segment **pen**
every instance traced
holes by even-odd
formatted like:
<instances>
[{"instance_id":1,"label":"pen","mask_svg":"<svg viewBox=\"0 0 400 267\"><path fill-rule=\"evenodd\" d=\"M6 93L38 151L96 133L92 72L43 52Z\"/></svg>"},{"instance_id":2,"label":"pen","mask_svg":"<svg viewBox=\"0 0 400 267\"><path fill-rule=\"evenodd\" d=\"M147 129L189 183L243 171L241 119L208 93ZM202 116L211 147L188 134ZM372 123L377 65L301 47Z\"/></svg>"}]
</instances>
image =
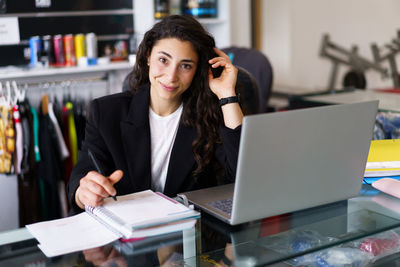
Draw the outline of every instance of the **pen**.
<instances>
[{"instance_id":1,"label":"pen","mask_svg":"<svg viewBox=\"0 0 400 267\"><path fill-rule=\"evenodd\" d=\"M103 176L103 173L100 168L100 167L97 162L97 161L91 151L91 150L88 149L88 153L89 157L94 165L98 173L102 174ZM117 200L116 196L112 196L112 198L115 200L113 201L117 201Z\"/></svg>"}]
</instances>

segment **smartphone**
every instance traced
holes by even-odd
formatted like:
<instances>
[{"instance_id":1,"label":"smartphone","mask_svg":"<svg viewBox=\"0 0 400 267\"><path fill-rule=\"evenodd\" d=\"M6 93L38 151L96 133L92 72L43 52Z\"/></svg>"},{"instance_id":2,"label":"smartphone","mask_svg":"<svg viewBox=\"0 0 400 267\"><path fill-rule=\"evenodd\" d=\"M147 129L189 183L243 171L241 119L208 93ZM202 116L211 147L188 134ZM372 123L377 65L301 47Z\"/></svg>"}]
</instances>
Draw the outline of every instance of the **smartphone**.
<instances>
[{"instance_id":1,"label":"smartphone","mask_svg":"<svg viewBox=\"0 0 400 267\"><path fill-rule=\"evenodd\" d=\"M212 68L210 64L210 66L211 70L214 78L216 78L220 76L224 68L225 67L222 67ZM209 59L220 56L214 52L211 58Z\"/></svg>"},{"instance_id":2,"label":"smartphone","mask_svg":"<svg viewBox=\"0 0 400 267\"><path fill-rule=\"evenodd\" d=\"M216 78L220 76L224 68L225 67L221 67L221 66L216 68L212 68L210 64L210 66L211 70L214 78Z\"/></svg>"}]
</instances>

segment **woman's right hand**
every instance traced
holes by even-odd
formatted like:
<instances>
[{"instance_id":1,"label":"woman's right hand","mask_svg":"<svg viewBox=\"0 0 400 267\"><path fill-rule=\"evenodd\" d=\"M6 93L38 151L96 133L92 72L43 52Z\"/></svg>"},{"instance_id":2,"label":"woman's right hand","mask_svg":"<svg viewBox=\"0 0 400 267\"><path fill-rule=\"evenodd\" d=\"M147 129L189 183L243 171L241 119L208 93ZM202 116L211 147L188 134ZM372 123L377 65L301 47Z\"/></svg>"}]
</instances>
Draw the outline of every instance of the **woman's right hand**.
<instances>
[{"instance_id":1,"label":"woman's right hand","mask_svg":"<svg viewBox=\"0 0 400 267\"><path fill-rule=\"evenodd\" d=\"M106 197L112 196L116 196L116 191L113 185L119 181L123 176L123 172L120 170L116 170L108 177L103 176L97 172L93 171L88 172L87 175L80 180L80 185L77 189L75 193L75 201L78 206L83 209L85 208L85 205L92 206L97 206L101 205Z\"/></svg>"}]
</instances>

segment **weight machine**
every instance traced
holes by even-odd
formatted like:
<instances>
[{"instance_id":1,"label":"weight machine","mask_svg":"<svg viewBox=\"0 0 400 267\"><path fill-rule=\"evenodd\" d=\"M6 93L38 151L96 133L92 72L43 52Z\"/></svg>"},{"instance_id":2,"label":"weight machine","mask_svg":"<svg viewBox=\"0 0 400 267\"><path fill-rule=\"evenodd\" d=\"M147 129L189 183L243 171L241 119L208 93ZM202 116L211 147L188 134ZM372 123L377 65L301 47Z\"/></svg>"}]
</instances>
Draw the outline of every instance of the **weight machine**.
<instances>
[{"instance_id":1,"label":"weight machine","mask_svg":"<svg viewBox=\"0 0 400 267\"><path fill-rule=\"evenodd\" d=\"M393 39L391 43L386 44L382 47L380 49L375 42L371 46L372 51L376 64L380 65L383 61L387 60L389 62L390 72L391 77L393 81L393 85L395 89L400 89L400 80L397 65L395 60L396 54L400 52L400 29L397 33L397 37Z\"/></svg>"},{"instance_id":2,"label":"weight machine","mask_svg":"<svg viewBox=\"0 0 400 267\"><path fill-rule=\"evenodd\" d=\"M358 54L358 46L354 45L349 49L344 48L339 45L332 42L328 34L324 34L320 51L320 56L328 58L332 61L332 68L329 80L328 87L328 92L334 92L335 90L334 86L336 81L339 67L340 64L342 64L350 67L351 70L345 75L343 82L343 87L353 87L362 89L366 89L366 80L364 74L366 70L371 69L375 70L382 74L383 78L388 76L388 72L386 68L381 67L379 63L373 62L365 58Z\"/></svg>"}]
</instances>

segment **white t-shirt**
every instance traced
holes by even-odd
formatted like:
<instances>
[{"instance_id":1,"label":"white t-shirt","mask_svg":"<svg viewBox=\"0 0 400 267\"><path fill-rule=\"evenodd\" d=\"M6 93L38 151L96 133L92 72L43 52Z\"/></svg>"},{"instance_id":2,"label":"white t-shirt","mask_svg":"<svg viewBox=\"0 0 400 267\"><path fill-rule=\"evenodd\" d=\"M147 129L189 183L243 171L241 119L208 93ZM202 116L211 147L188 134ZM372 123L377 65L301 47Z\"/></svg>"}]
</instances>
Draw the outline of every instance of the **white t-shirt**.
<instances>
[{"instance_id":1,"label":"white t-shirt","mask_svg":"<svg viewBox=\"0 0 400 267\"><path fill-rule=\"evenodd\" d=\"M175 112L167 116L162 117L157 114L149 107L149 116L151 140L151 163L152 185L152 190L154 191L163 192L164 190L167 174L170 156L178 128L183 108L182 103Z\"/></svg>"}]
</instances>

